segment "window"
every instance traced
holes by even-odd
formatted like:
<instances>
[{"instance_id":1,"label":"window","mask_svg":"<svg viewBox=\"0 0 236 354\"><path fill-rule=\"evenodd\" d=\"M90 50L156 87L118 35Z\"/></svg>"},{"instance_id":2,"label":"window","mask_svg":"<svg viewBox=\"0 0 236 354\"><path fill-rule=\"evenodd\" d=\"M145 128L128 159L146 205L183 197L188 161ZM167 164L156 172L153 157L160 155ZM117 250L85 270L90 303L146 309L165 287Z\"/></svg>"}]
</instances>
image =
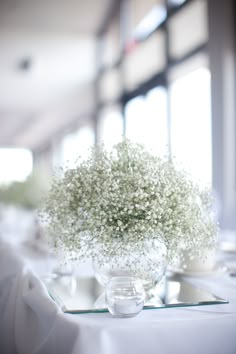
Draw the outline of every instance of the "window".
<instances>
[{"instance_id":1,"label":"window","mask_svg":"<svg viewBox=\"0 0 236 354\"><path fill-rule=\"evenodd\" d=\"M123 119L120 108L119 106L110 106L105 108L100 112L98 128L98 140L99 142L103 142L107 148L110 148L115 144L122 140L123 134Z\"/></svg>"},{"instance_id":2,"label":"window","mask_svg":"<svg viewBox=\"0 0 236 354\"><path fill-rule=\"evenodd\" d=\"M180 58L184 55L193 50L199 46L207 42L208 38L207 11L207 5L205 1L199 0L195 0L185 6L185 8L171 17L168 23L169 30L170 46L170 54L172 58Z\"/></svg>"},{"instance_id":3,"label":"window","mask_svg":"<svg viewBox=\"0 0 236 354\"><path fill-rule=\"evenodd\" d=\"M158 87L151 90L144 96L139 96L129 101L125 107L126 127L126 137L133 141L144 144L143 145L154 153L157 153L162 155L167 153L168 138L167 129L167 118L166 95L166 90L162 87Z\"/></svg>"},{"instance_id":4,"label":"window","mask_svg":"<svg viewBox=\"0 0 236 354\"><path fill-rule=\"evenodd\" d=\"M76 132L68 134L63 140L62 143L62 164L71 168L73 168L76 164L76 160L79 158L85 159L89 153L89 149L94 143L95 138L94 131L91 126L85 126L83 127L82 127Z\"/></svg>"},{"instance_id":5,"label":"window","mask_svg":"<svg viewBox=\"0 0 236 354\"><path fill-rule=\"evenodd\" d=\"M0 180L0 184L8 184L15 181L22 182L26 180L28 176L32 173L33 163L33 159L31 151L26 149L18 148L0 148L0 163L1 167Z\"/></svg>"},{"instance_id":6,"label":"window","mask_svg":"<svg viewBox=\"0 0 236 354\"><path fill-rule=\"evenodd\" d=\"M139 43L129 52L127 52L123 62L124 72L124 80L125 88L129 91L133 90L139 85L151 78L155 74L162 71L165 67L166 63L165 52L165 39L163 31L160 30L150 36L146 41Z\"/></svg>"},{"instance_id":7,"label":"window","mask_svg":"<svg viewBox=\"0 0 236 354\"><path fill-rule=\"evenodd\" d=\"M140 40L144 39L154 31L157 27L159 25L166 19L166 10L164 6L163 2L158 4L153 5L153 6L150 10L144 17L135 29L134 34L135 39Z\"/></svg>"},{"instance_id":8,"label":"window","mask_svg":"<svg viewBox=\"0 0 236 354\"><path fill-rule=\"evenodd\" d=\"M128 20L127 18L128 25L127 38L128 40L132 38L140 39L144 38L152 32L166 17L166 11L165 4L164 0L129 0L129 6L127 10L128 14Z\"/></svg>"},{"instance_id":9,"label":"window","mask_svg":"<svg viewBox=\"0 0 236 354\"><path fill-rule=\"evenodd\" d=\"M201 67L179 78L172 83L170 87L171 117L171 137L172 155L180 165L186 169L197 181L206 185L211 185L212 181L212 150L211 127L211 105L210 72L206 67Z\"/></svg>"},{"instance_id":10,"label":"window","mask_svg":"<svg viewBox=\"0 0 236 354\"><path fill-rule=\"evenodd\" d=\"M179 163L193 175L196 180L212 185L212 153L210 93L210 73L207 61L208 26L207 19L207 2L203 0L146 0L128 0L121 2L122 6L111 21L111 25L117 23L117 19L120 15L121 26L120 41L123 45L120 60L111 67L108 63L98 77L97 94L100 106L98 125L98 132L99 140L107 141L109 145L118 139L115 134L123 129L117 127L121 121L109 107L112 103L123 104L125 118L125 135L133 141L143 144L150 150L161 155L173 155ZM111 26L108 26L105 35L111 33ZM116 37L115 43L119 42Z\"/></svg>"}]
</instances>

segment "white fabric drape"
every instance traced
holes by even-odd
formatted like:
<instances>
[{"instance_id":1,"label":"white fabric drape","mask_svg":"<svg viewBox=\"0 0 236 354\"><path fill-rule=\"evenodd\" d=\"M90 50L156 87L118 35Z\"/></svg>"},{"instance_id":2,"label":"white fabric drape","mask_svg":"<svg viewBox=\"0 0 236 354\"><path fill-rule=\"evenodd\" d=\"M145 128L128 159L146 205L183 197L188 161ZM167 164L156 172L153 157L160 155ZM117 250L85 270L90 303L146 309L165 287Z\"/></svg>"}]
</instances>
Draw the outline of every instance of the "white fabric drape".
<instances>
[{"instance_id":1,"label":"white fabric drape","mask_svg":"<svg viewBox=\"0 0 236 354\"><path fill-rule=\"evenodd\" d=\"M70 321L61 312L57 305L52 301L42 283L32 271L26 267L24 263L13 250L6 245L1 245L0 248L0 342L0 354L51 354L56 353L60 354L67 353L73 353L73 348L78 335L79 329L77 325Z\"/></svg>"}]
</instances>

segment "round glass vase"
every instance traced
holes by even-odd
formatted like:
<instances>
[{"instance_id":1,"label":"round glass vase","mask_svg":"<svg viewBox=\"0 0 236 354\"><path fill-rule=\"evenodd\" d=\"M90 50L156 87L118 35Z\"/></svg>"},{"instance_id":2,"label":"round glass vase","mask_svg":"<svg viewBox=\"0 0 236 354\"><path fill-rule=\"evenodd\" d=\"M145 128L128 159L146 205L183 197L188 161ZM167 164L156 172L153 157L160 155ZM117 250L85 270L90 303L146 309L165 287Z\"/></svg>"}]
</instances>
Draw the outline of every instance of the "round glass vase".
<instances>
[{"instance_id":1,"label":"round glass vase","mask_svg":"<svg viewBox=\"0 0 236 354\"><path fill-rule=\"evenodd\" d=\"M109 262L102 262L102 260L98 262L93 262L95 276L98 281L105 289L112 277L122 277L126 276L140 279L146 294L146 300L153 296L153 290L156 284L160 282L165 272L167 263L166 258L166 247L163 242L156 240L148 240L139 251L129 253L122 256L109 257Z\"/></svg>"}]
</instances>

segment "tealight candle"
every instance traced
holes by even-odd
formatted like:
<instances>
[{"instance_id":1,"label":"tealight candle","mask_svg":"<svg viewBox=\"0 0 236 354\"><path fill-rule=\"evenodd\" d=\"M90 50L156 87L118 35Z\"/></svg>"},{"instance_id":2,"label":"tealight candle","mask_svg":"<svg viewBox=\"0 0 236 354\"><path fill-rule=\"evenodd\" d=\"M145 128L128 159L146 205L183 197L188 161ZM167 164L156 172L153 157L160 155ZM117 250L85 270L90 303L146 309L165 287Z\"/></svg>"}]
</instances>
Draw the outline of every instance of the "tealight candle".
<instances>
[{"instance_id":1,"label":"tealight candle","mask_svg":"<svg viewBox=\"0 0 236 354\"><path fill-rule=\"evenodd\" d=\"M132 314L137 312L137 307L136 302L135 302L132 300L120 299L122 300L118 300L114 303L114 307L116 312L122 314ZM142 305L142 304L143 303L139 304Z\"/></svg>"},{"instance_id":2,"label":"tealight candle","mask_svg":"<svg viewBox=\"0 0 236 354\"><path fill-rule=\"evenodd\" d=\"M114 316L119 317L131 317L136 315L142 310L144 305L145 293L144 289L140 280L129 276L123 277L113 277L108 284L106 290L106 300L109 312Z\"/></svg>"}]
</instances>

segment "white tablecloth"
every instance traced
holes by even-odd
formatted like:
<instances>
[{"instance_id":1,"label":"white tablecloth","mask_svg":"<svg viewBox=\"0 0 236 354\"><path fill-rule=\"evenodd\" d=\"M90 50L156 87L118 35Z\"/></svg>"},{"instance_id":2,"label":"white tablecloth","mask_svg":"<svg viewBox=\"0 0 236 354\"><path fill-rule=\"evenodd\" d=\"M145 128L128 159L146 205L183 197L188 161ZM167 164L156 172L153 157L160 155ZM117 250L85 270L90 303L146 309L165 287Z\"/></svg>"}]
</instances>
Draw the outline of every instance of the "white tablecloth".
<instances>
[{"instance_id":1,"label":"white tablecloth","mask_svg":"<svg viewBox=\"0 0 236 354\"><path fill-rule=\"evenodd\" d=\"M0 354L7 354L147 354L236 354L236 277L230 277L226 274L220 273L215 276L193 281L203 287L212 291L218 295L229 300L229 304L186 308L174 308L142 311L137 317L126 319L112 318L109 313L74 315L64 314L50 298L45 288L39 279L25 263L21 256L16 254L16 250L6 245L0 245Z\"/></svg>"}]
</instances>

